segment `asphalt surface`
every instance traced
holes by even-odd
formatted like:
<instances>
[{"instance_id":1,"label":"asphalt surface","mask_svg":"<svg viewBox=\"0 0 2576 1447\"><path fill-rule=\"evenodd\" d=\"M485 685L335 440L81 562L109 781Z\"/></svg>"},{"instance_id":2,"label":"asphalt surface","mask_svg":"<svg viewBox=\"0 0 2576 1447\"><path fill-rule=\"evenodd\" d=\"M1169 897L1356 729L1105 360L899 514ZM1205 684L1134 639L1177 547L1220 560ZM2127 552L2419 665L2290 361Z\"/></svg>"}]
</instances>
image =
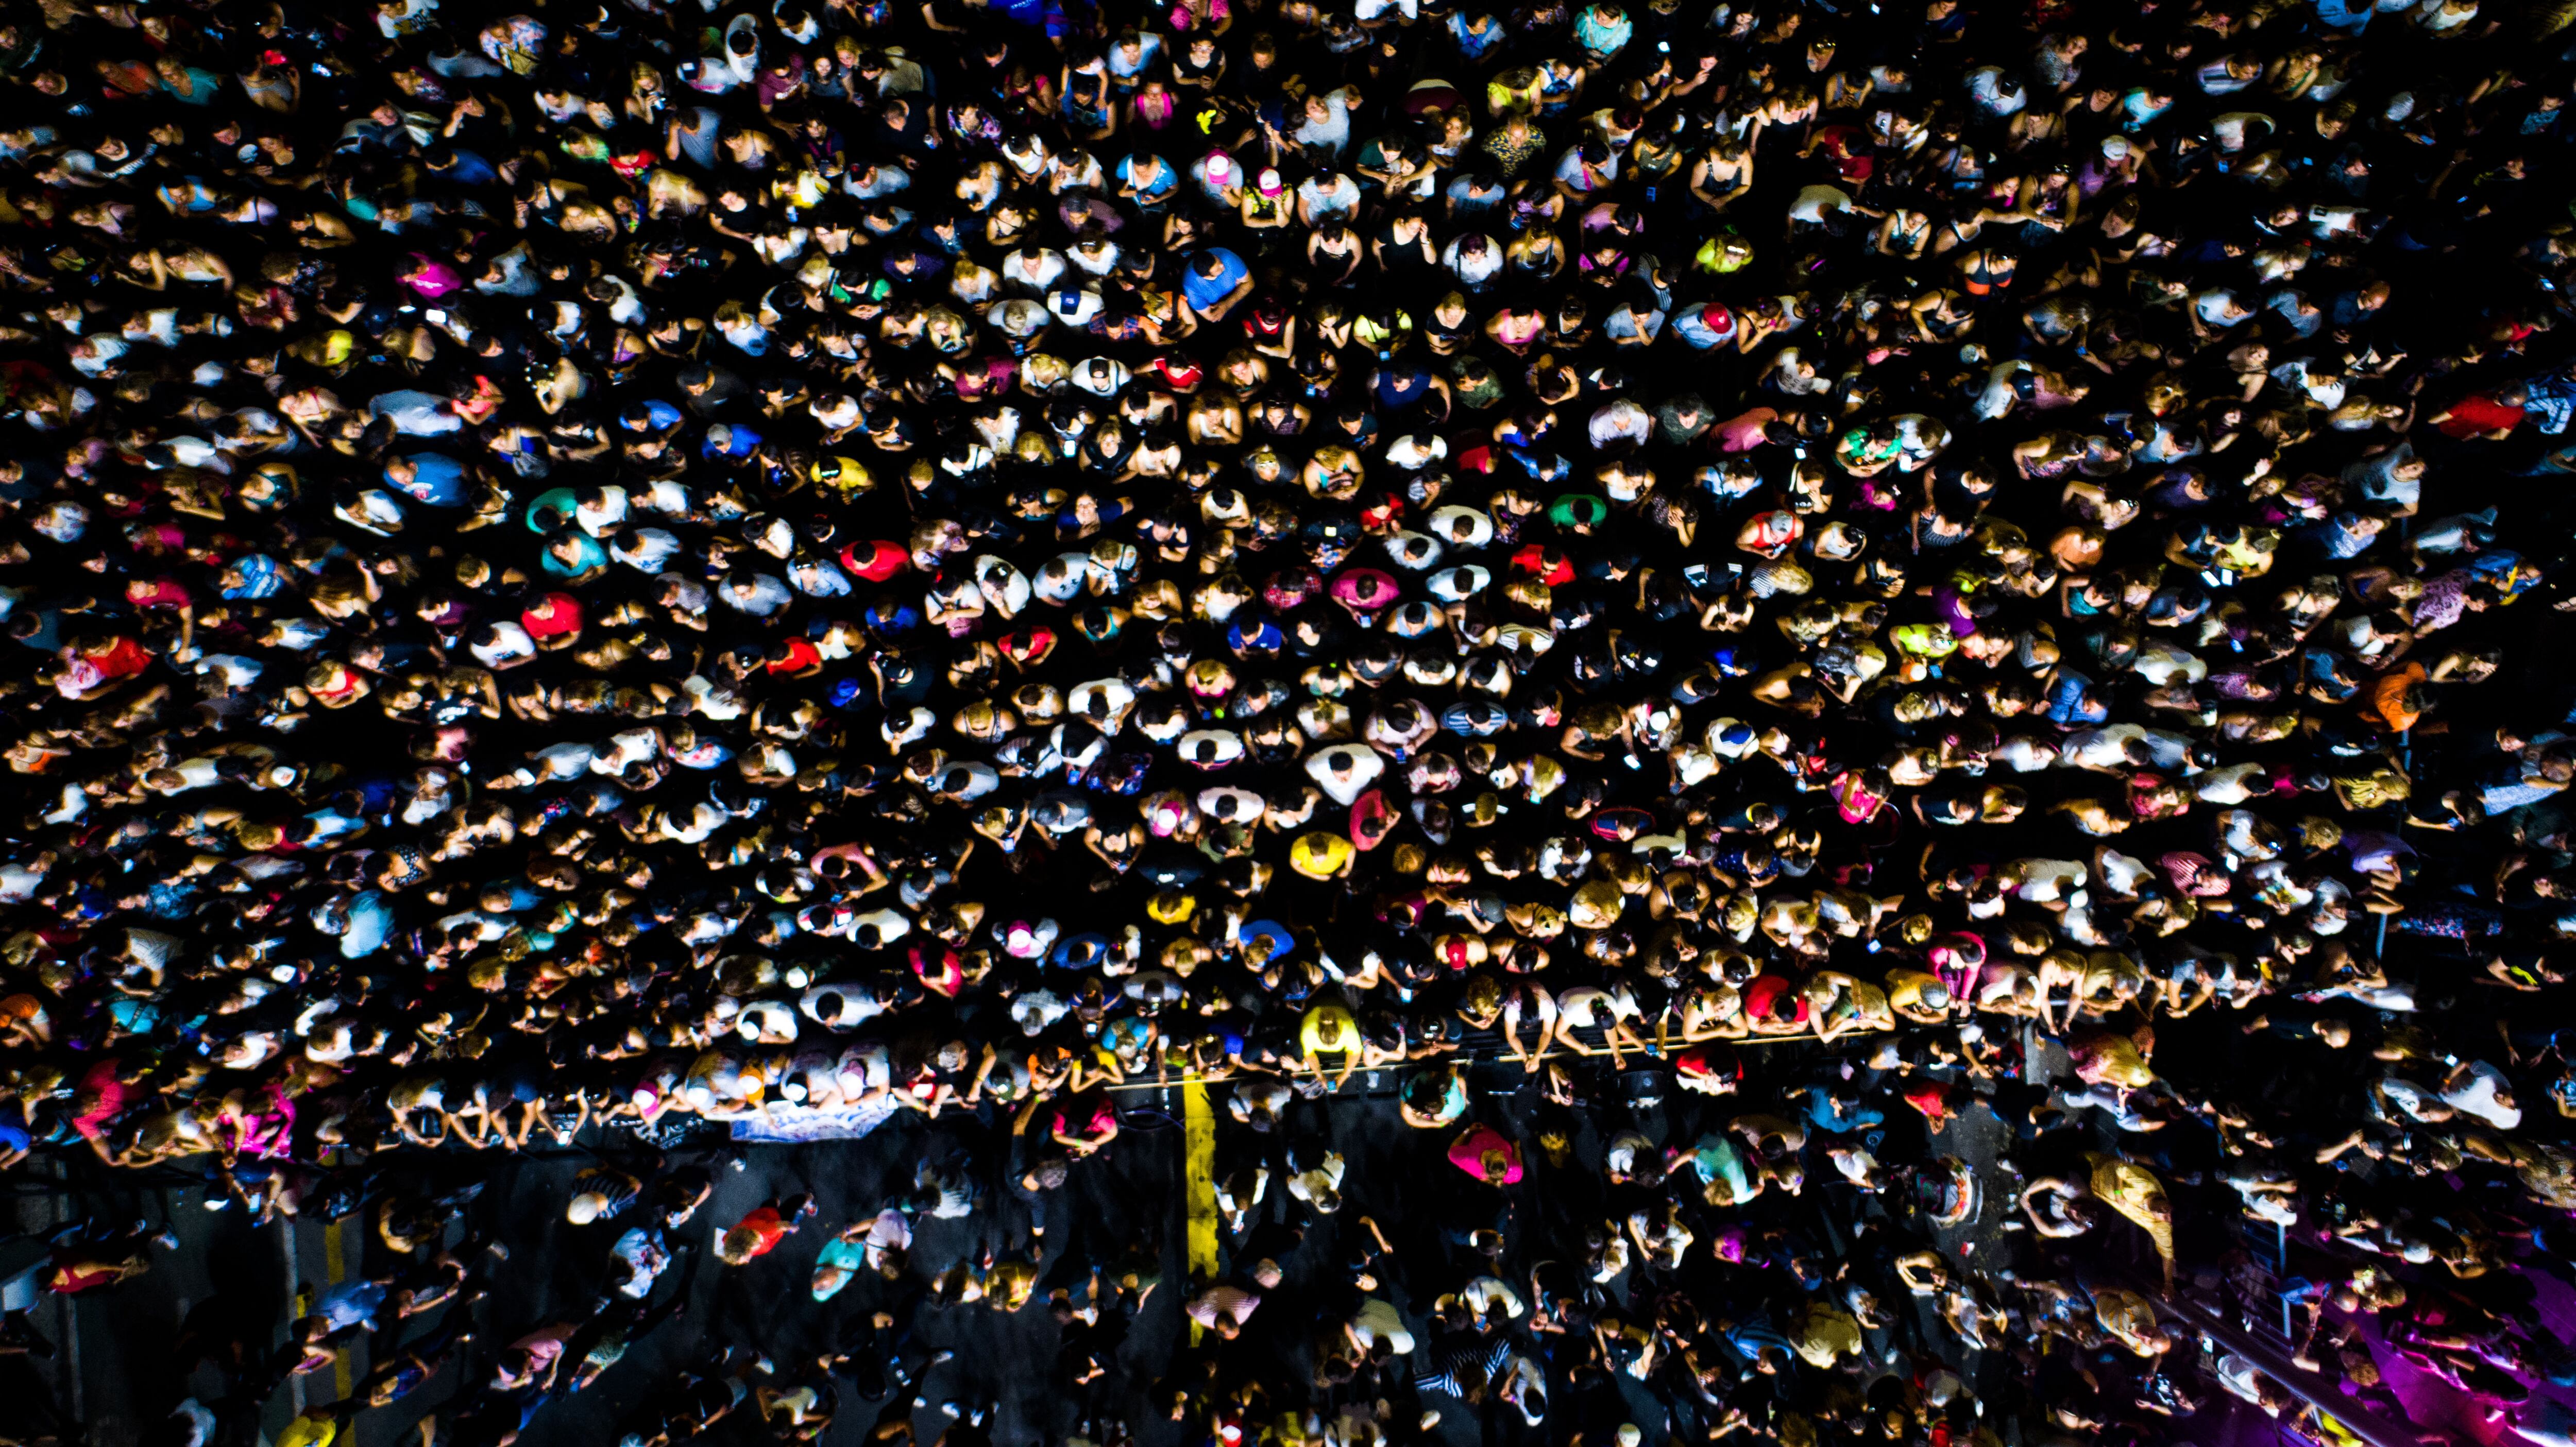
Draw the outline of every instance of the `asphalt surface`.
<instances>
[{"instance_id":1,"label":"asphalt surface","mask_svg":"<svg viewBox=\"0 0 2576 1447\"><path fill-rule=\"evenodd\" d=\"M241 1318L255 1346L279 1344L300 1292L400 1265L359 1214L334 1224L255 1225L238 1208L208 1212L205 1183L54 1164L31 1163L11 1181L19 1231L38 1235L80 1218L165 1224L180 1238L147 1275L103 1293L42 1304L32 1321L57 1346L52 1358L0 1357L0 1399L27 1409L0 1412L0 1440L41 1436L56 1414L97 1447L126 1447L191 1391L212 1398L218 1380L209 1368L184 1381L173 1372L171 1347L190 1310L216 1297ZM527 1447L606 1447L648 1391L735 1343L767 1355L785 1378L848 1342L884 1287L864 1278L827 1304L807 1292L815 1255L836 1230L879 1211L925 1158L1001 1134L905 1116L860 1140L673 1151L671 1161L712 1167L716 1193L674 1240L695 1247L655 1293L682 1292L687 1305L586 1392L546 1405L519 1440ZM508 1259L477 1258L487 1295L474 1307L475 1370L488 1373L498 1348L543 1323L582 1316L599 1296L617 1223L569 1226L561 1213L589 1149L516 1157L407 1154L403 1168L487 1182L449 1226L450 1243L503 1242ZM1083 1164L1047 1210L1049 1251L1110 1259L1136 1241L1160 1251L1163 1280L1120 1350L1130 1422L1146 1417L1145 1398L1186 1340L1180 1307L1188 1286L1181 1091L1129 1094L1130 1126L1103 1158ZM1343 1095L1291 1108L1290 1133L1328 1141L1348 1157L1344 1210L1287 1261L1289 1292L1341 1268L1330 1235L1367 1213L1401 1241L1445 1194L1468 1188L1436 1155L1444 1138L1403 1127L1388 1077L1357 1076ZM956 1354L918 1384L924 1402L995 1400L997 1443L1055 1441L1076 1428L1075 1409L1054 1384L1057 1326L1044 1310L932 1305L919 1313L919 1345ZM1975 1219L1938 1237L1949 1254L2009 1252L2011 1195L1996 1164L2012 1134L1979 1103L1928 1142L1976 1169L1983 1194ZM1030 1208L998 1194L965 1219L920 1218L912 1256L919 1272L1029 1243ZM816 1195L821 1212L772 1256L735 1270L712 1258L713 1235L765 1200L802 1192ZM458 1390L456 1367L399 1404L357 1415L351 1430L361 1447L418 1442L417 1422ZM1747 1107L1746 1100L1678 1096L1658 1107L1620 1115L1660 1142L1682 1144ZM1531 1095L1519 1070L1502 1064L1475 1072L1473 1114L1529 1139ZM263 1445L305 1404L338 1400L371 1366L362 1350L338 1369L295 1379L267 1405ZM1812 1046L1749 1052L1754 1100L1766 1076L1813 1068ZM854 1447L878 1413L843 1386L840 1416L822 1441ZM1821 1225L1860 1206L1838 1182L1807 1192ZM1250 1135L1226 1116L1216 1087L1219 1170ZM1447 1411L1437 1435L1461 1447L1481 1438L1474 1414ZM1597 1119L1576 1143L1577 1156L1596 1169L1603 1144ZM1139 1447L1165 1447L1177 1430L1149 1422ZM406 1325L405 1342L441 1328L435 1314ZM1640 1394L1636 1420L1659 1439L1659 1421ZM612 1133L596 1146L612 1156L635 1147ZM1396 1297L1419 1335L1424 1306ZM1947 1340L1927 1313L1920 1340ZM1838 1248L1844 1223L1821 1231ZM940 1421L924 1412L925 1441ZM1954 1362L1974 1381L1978 1363Z\"/></svg>"}]
</instances>

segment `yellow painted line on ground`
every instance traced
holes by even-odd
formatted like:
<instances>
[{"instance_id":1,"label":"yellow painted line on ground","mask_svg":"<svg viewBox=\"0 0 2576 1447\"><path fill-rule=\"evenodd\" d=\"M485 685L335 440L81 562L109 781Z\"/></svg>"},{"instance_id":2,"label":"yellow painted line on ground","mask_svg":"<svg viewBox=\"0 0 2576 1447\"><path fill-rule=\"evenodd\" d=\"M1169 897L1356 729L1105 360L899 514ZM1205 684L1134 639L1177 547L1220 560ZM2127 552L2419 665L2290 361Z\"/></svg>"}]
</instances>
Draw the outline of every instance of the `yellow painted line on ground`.
<instances>
[{"instance_id":1,"label":"yellow painted line on ground","mask_svg":"<svg viewBox=\"0 0 2576 1447\"><path fill-rule=\"evenodd\" d=\"M1194 1079L1183 1084L1184 1114L1185 1181L1187 1216L1187 1254L1193 1294L1199 1284L1215 1278L1218 1264L1218 1236L1213 1171L1215 1126L1206 1083ZM1190 1329L1195 1344L1203 1329L1194 1321Z\"/></svg>"}]
</instances>

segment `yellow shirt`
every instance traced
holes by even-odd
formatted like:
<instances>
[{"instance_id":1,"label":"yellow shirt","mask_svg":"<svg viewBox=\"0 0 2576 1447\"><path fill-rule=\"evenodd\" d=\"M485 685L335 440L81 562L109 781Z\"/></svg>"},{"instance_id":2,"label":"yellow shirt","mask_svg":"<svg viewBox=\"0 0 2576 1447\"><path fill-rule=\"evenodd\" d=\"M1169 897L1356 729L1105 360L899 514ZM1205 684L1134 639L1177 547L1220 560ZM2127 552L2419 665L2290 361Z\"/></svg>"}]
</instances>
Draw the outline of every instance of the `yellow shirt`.
<instances>
[{"instance_id":1,"label":"yellow shirt","mask_svg":"<svg viewBox=\"0 0 2576 1447\"><path fill-rule=\"evenodd\" d=\"M1333 1004L1321 1004L1310 1008L1304 1016L1300 1037L1302 1050L1311 1057L1330 1053L1348 1055L1359 1052L1361 1043L1355 1018L1347 1008ZM1338 1026L1330 1044L1324 1041L1327 1023Z\"/></svg>"},{"instance_id":2,"label":"yellow shirt","mask_svg":"<svg viewBox=\"0 0 2576 1447\"><path fill-rule=\"evenodd\" d=\"M1864 1345L1856 1320L1847 1314L1820 1303L1810 1303L1793 1323L1792 1344L1801 1358L1818 1367L1830 1369L1840 1355L1861 1355Z\"/></svg>"},{"instance_id":3,"label":"yellow shirt","mask_svg":"<svg viewBox=\"0 0 2576 1447\"><path fill-rule=\"evenodd\" d=\"M1292 846L1290 863L1300 874L1317 879L1331 878L1344 868L1357 851L1347 838L1318 831L1300 836Z\"/></svg>"}]
</instances>

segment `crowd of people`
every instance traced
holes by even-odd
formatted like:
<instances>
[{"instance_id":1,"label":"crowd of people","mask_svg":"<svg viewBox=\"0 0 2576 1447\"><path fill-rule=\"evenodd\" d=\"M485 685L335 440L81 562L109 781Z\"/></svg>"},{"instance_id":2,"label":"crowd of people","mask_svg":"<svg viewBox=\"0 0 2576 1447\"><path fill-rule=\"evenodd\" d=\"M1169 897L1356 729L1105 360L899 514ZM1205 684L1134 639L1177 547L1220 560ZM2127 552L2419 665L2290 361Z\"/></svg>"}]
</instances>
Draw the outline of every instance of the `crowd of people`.
<instances>
[{"instance_id":1,"label":"crowd of people","mask_svg":"<svg viewBox=\"0 0 2576 1447\"><path fill-rule=\"evenodd\" d=\"M2536 1L1436 0L381 0L37 0L0 12L0 613L10 798L0 880L0 1166L198 1171L207 1201L268 1219L363 1219L373 1264L292 1322L195 1332L173 1366L224 1378L164 1426L174 1443L247 1445L281 1386L372 1342L364 1380L297 1418L280 1447L323 1447L358 1412L436 1398L422 1441L500 1447L680 1314L674 1262L756 1274L795 1235L850 1345L809 1365L718 1340L628 1416L639 1447L742 1424L809 1441L864 1401L870 1444L989 1441L1006 1386L923 1345L923 1312L1047 1310L1063 1330L1041 1437L1367 1447L1463 1430L1504 1442L2162 1443L2232 1409L2344 1443L2343 1414L2426 1432L2377 1365L2399 1359L2535 1440L2566 1442L2576 1358L2539 1320L2576 1204L2564 938L2576 932L2568 583L2571 7ZM453 1224L505 1156L593 1151L564 1223L606 1245L600 1298L578 1320L476 1323L499 1245ZM710 1164L669 1132L875 1112L926 1147L885 1201L783 1200L713 1223ZM1214 1097L1216 1258L1186 1269L1182 1228L1086 1248L1065 1188L1155 1150L1121 1129L1190 1082ZM2253 1278L2265 1239L2291 1324L2270 1367L2204 1333L2170 1296ZM171 1247L145 1223L76 1231L18 1280L60 1294L113 1289ZM970 1218L989 1245L956 1261L914 1252L916 1223Z\"/></svg>"}]
</instances>

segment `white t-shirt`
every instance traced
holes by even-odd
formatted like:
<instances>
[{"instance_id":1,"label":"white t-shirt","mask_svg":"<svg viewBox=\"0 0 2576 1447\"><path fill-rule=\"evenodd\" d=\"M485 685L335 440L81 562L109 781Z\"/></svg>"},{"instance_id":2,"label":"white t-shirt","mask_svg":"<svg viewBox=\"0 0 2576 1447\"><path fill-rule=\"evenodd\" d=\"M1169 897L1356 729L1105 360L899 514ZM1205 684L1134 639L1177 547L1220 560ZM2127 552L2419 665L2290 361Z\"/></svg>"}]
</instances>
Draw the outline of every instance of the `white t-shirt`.
<instances>
[{"instance_id":1,"label":"white t-shirt","mask_svg":"<svg viewBox=\"0 0 2576 1447\"><path fill-rule=\"evenodd\" d=\"M2470 1077L2462 1086L2442 1091L2441 1098L2456 1110L2476 1117L2503 1130L2516 1129L2522 1118L2521 1108L2498 1103L2498 1093L2510 1094L2511 1084L2496 1068L2481 1061L2471 1061L2464 1068Z\"/></svg>"},{"instance_id":2,"label":"white t-shirt","mask_svg":"<svg viewBox=\"0 0 2576 1447\"><path fill-rule=\"evenodd\" d=\"M1338 158L1349 139L1349 117L1347 96L1337 89L1322 97L1328 113L1326 120L1318 121L1311 115L1291 133L1293 139L1303 145L1325 148Z\"/></svg>"}]
</instances>

